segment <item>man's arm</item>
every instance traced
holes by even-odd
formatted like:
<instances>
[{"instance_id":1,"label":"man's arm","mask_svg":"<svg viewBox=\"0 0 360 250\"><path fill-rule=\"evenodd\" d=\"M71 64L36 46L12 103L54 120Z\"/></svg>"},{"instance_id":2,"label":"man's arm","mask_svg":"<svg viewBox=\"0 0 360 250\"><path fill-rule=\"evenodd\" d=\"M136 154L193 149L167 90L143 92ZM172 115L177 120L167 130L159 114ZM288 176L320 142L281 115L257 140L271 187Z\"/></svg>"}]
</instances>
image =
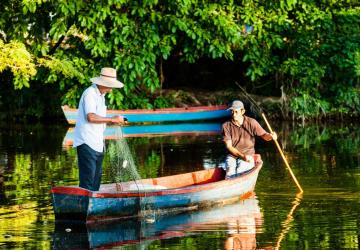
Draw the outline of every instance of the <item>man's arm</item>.
<instances>
[{"instance_id":1,"label":"man's arm","mask_svg":"<svg viewBox=\"0 0 360 250\"><path fill-rule=\"evenodd\" d=\"M265 134L261 136L261 138L267 141L273 140L277 140L277 134L274 132L270 133L265 133Z\"/></svg>"},{"instance_id":2,"label":"man's arm","mask_svg":"<svg viewBox=\"0 0 360 250\"><path fill-rule=\"evenodd\" d=\"M270 133L266 132L266 130L254 119L250 119L251 125L251 131L253 131L253 134L260 137L265 140L268 141L273 140L277 140L277 134L274 132Z\"/></svg>"},{"instance_id":3,"label":"man's arm","mask_svg":"<svg viewBox=\"0 0 360 250\"><path fill-rule=\"evenodd\" d=\"M88 122L93 123L104 123L116 125L123 125L126 123L124 119L125 118L121 116L105 117L100 116L94 113L89 113L88 112L87 117Z\"/></svg>"},{"instance_id":4,"label":"man's arm","mask_svg":"<svg viewBox=\"0 0 360 250\"><path fill-rule=\"evenodd\" d=\"M232 141L230 140L226 140L225 143L226 147L231 154L236 157L239 157L245 160L246 161L250 161L253 157L249 155L246 155L242 153L234 147L232 145Z\"/></svg>"}]
</instances>

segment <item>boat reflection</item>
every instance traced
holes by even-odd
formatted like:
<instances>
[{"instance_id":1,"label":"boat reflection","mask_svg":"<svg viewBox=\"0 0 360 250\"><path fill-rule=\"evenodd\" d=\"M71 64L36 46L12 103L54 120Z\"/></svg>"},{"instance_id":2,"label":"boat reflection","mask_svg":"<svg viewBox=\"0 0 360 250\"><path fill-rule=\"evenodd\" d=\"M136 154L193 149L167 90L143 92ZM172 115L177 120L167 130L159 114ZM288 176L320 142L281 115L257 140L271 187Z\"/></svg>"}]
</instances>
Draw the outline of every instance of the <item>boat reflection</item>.
<instances>
[{"instance_id":1,"label":"boat reflection","mask_svg":"<svg viewBox=\"0 0 360 250\"><path fill-rule=\"evenodd\" d=\"M153 136L176 135L201 135L220 134L221 130L221 123L216 123L190 123L168 124L137 125L128 126L120 127L114 127L108 126L104 132L104 136L106 140L112 140L116 139L120 137L146 137ZM70 127L67 132L63 140L63 147L67 148L72 146L74 137L74 128Z\"/></svg>"},{"instance_id":2,"label":"boat reflection","mask_svg":"<svg viewBox=\"0 0 360 250\"><path fill-rule=\"evenodd\" d=\"M225 249L256 249L256 233L262 224L262 216L257 198L253 194L253 197L230 205L226 205L190 212L175 215L159 217L153 221L147 220L122 220L99 224L93 224L81 225L77 224L61 223L56 224L55 231L53 235L53 249L105 248L112 248L117 246L134 245L145 246L151 244L152 241L185 236L203 232L223 232L227 235L227 239L224 245Z\"/></svg>"}]
</instances>

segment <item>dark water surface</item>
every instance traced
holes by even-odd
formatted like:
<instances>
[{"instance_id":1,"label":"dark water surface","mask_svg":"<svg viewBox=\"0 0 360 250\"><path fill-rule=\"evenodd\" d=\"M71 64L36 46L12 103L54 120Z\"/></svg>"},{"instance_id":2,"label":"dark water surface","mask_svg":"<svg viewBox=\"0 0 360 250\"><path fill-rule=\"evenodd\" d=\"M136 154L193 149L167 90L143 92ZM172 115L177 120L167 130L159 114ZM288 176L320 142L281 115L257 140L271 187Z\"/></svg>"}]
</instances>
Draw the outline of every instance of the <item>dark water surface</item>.
<instances>
[{"instance_id":1,"label":"dark water surface","mask_svg":"<svg viewBox=\"0 0 360 250\"><path fill-rule=\"evenodd\" d=\"M264 165L260 173L256 187L256 196L250 199L225 206L159 218L155 222L139 221L121 221L109 224L71 227L55 224L49 191L52 185L78 185L78 174L75 149L62 147L62 141L67 131L67 127L47 126L23 126L8 128L3 125L0 134L0 248L23 249L76 249L99 248L152 249L234 249L285 249L360 249L360 126L356 123L343 125L307 125L303 127L289 124L274 126L289 162L304 191L302 196L297 195L297 189L283 163L273 143L258 141L257 151L262 154ZM126 138L141 177L163 176L214 167L222 163L225 152L220 135L186 135ZM107 157L104 162L103 183L111 183L114 177ZM108 148L114 142L108 141Z\"/></svg>"}]
</instances>

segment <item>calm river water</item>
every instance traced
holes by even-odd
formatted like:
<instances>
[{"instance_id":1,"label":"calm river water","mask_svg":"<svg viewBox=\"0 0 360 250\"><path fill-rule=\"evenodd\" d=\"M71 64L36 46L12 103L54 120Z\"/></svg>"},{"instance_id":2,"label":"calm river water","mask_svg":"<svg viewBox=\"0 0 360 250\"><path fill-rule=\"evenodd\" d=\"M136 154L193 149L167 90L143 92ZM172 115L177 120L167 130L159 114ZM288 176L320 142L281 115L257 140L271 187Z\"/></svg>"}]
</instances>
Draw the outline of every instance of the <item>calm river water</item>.
<instances>
[{"instance_id":1,"label":"calm river water","mask_svg":"<svg viewBox=\"0 0 360 250\"><path fill-rule=\"evenodd\" d=\"M230 205L171 216L157 218L155 222L133 221L119 221L115 223L80 227L65 228L55 223L49 190L54 185L78 185L78 172L76 162L76 153L73 148L63 146L63 140L67 132L68 127L48 126L21 126L9 128L3 125L0 134L0 248L19 249L85 249L89 248L162 249L336 249L360 249L360 128L358 123L348 124L326 125L308 125L302 126L294 124L273 125L279 136L279 140L291 166L304 191L303 196L297 195L297 189L282 161L273 142L258 141L257 150L262 156L264 163L256 185L256 194L253 198ZM163 176L215 167L222 163L225 152L220 133L211 134L191 133L184 135L130 137L126 139L139 173L143 177ZM109 183L115 181L108 154L104 162L103 183ZM109 150L113 147L114 141L108 139L107 144Z\"/></svg>"}]
</instances>

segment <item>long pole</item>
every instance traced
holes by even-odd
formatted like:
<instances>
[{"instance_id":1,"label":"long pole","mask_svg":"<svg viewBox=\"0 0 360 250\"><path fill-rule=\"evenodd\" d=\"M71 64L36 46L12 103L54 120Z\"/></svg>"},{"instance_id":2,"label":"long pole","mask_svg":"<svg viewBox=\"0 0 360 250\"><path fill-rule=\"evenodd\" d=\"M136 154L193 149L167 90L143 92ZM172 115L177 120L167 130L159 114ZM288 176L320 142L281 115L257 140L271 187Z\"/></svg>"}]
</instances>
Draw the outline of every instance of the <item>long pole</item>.
<instances>
[{"instance_id":1,"label":"long pole","mask_svg":"<svg viewBox=\"0 0 360 250\"><path fill-rule=\"evenodd\" d=\"M276 144L277 148L281 155L286 167L295 183L300 191L302 193L303 193L303 189L302 189L293 172L282 150L277 140L274 140L275 144ZM239 88L243 91L245 95L253 105L255 105L260 112L271 134L273 131L263 111L262 110L256 103L251 96L249 96L247 92L236 82L235 82Z\"/></svg>"},{"instance_id":2,"label":"long pole","mask_svg":"<svg viewBox=\"0 0 360 250\"><path fill-rule=\"evenodd\" d=\"M303 190L300 185L291 168L280 146L276 138L274 141L286 166L289 171L290 174L294 181L301 193L303 193ZM264 113L261 113L262 116L271 134L273 131Z\"/></svg>"}]
</instances>

